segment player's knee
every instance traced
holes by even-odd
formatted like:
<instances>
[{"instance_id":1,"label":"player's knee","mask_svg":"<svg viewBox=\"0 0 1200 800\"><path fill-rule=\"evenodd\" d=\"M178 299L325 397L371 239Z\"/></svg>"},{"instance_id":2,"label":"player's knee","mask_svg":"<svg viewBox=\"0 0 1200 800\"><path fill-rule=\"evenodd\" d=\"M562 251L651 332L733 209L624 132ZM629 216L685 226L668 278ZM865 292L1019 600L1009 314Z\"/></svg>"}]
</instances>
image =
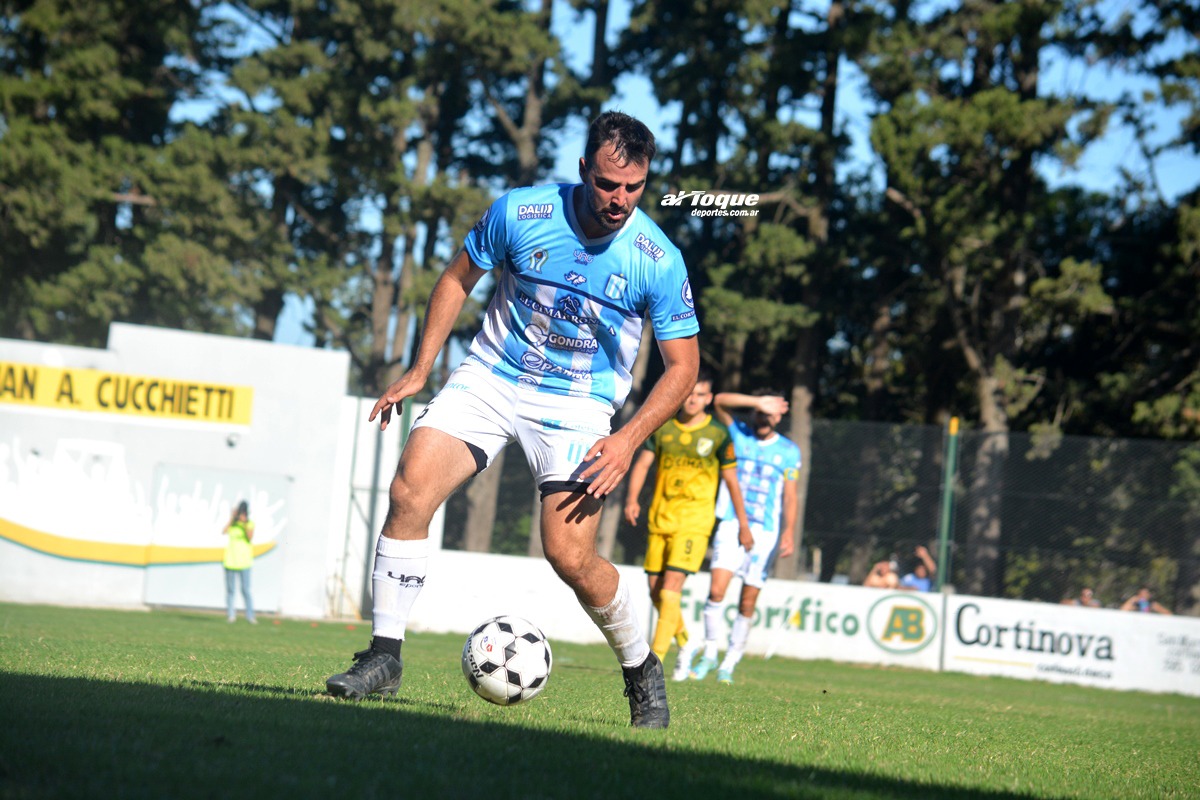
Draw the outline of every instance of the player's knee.
<instances>
[{"instance_id":1,"label":"player's knee","mask_svg":"<svg viewBox=\"0 0 1200 800\"><path fill-rule=\"evenodd\" d=\"M588 554L569 548L561 548L546 547L545 554L547 560L555 571L568 585L575 586L582 583L588 571L589 560Z\"/></svg>"},{"instance_id":2,"label":"player's knee","mask_svg":"<svg viewBox=\"0 0 1200 800\"><path fill-rule=\"evenodd\" d=\"M392 481L389 488L389 506L387 516L387 525L393 528L397 526L403 528L414 527L427 527L434 513L425 507L429 504L422 499L417 490L411 483L398 474Z\"/></svg>"}]
</instances>

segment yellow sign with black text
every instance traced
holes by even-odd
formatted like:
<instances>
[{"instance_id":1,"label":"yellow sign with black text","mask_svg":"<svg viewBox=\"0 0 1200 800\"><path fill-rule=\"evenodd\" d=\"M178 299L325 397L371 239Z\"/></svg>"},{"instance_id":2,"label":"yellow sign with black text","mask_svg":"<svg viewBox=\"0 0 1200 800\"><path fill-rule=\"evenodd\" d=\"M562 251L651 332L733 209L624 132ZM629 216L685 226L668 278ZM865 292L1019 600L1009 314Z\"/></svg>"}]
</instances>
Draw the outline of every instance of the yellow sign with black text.
<instances>
[{"instance_id":1,"label":"yellow sign with black text","mask_svg":"<svg viewBox=\"0 0 1200 800\"><path fill-rule=\"evenodd\" d=\"M107 413L150 418L242 425L249 425L251 421L254 389L250 387L222 385L171 378L145 377L85 368L62 368L0 361L0 403L53 409Z\"/></svg>"}]
</instances>

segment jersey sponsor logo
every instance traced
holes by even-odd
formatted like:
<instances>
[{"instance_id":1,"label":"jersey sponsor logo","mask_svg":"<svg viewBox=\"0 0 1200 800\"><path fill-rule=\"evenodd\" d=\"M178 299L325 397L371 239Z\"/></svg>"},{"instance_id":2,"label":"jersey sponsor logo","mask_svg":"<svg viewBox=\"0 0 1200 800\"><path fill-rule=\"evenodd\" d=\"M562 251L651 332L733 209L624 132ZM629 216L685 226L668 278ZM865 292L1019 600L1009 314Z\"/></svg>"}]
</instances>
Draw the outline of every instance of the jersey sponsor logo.
<instances>
[{"instance_id":1,"label":"jersey sponsor logo","mask_svg":"<svg viewBox=\"0 0 1200 800\"><path fill-rule=\"evenodd\" d=\"M520 359L521 365L532 371L548 375L567 377L573 380L585 380L590 379L592 373L588 370L570 369L555 364L536 352L525 352Z\"/></svg>"},{"instance_id":2,"label":"jersey sponsor logo","mask_svg":"<svg viewBox=\"0 0 1200 800\"><path fill-rule=\"evenodd\" d=\"M549 334L548 329L534 322L527 325L524 330L526 338L532 343L538 346L543 346Z\"/></svg>"},{"instance_id":3,"label":"jersey sponsor logo","mask_svg":"<svg viewBox=\"0 0 1200 800\"><path fill-rule=\"evenodd\" d=\"M644 252L656 262L665 254L665 250L643 234L638 233L634 243L636 247Z\"/></svg>"},{"instance_id":4,"label":"jersey sponsor logo","mask_svg":"<svg viewBox=\"0 0 1200 800\"><path fill-rule=\"evenodd\" d=\"M600 349L597 340L587 337L573 337L552 333L547 329L535 323L530 323L524 330L526 338L533 344L540 347L548 347L553 349L594 354Z\"/></svg>"},{"instance_id":5,"label":"jersey sponsor logo","mask_svg":"<svg viewBox=\"0 0 1200 800\"><path fill-rule=\"evenodd\" d=\"M572 270L565 275L564 279L569 283L576 286L580 285L586 282L586 277Z\"/></svg>"},{"instance_id":6,"label":"jersey sponsor logo","mask_svg":"<svg viewBox=\"0 0 1200 800\"><path fill-rule=\"evenodd\" d=\"M553 216L554 204L522 204L518 206L517 220L543 219L548 219Z\"/></svg>"},{"instance_id":7,"label":"jersey sponsor logo","mask_svg":"<svg viewBox=\"0 0 1200 800\"><path fill-rule=\"evenodd\" d=\"M698 453L701 457L705 457L711 454L714 446L714 441L708 438L702 437L697 442L696 448Z\"/></svg>"},{"instance_id":8,"label":"jersey sponsor logo","mask_svg":"<svg viewBox=\"0 0 1200 800\"><path fill-rule=\"evenodd\" d=\"M443 388L444 391L469 391L471 387L467 384L462 382L448 382Z\"/></svg>"},{"instance_id":9,"label":"jersey sponsor logo","mask_svg":"<svg viewBox=\"0 0 1200 800\"><path fill-rule=\"evenodd\" d=\"M551 318L572 323L576 325L594 327L600 324L600 319L565 312L561 310L545 306L535 301L523 292L518 292L518 302L536 313L542 314Z\"/></svg>"},{"instance_id":10,"label":"jersey sponsor logo","mask_svg":"<svg viewBox=\"0 0 1200 800\"><path fill-rule=\"evenodd\" d=\"M573 251L573 256L576 263L587 265L593 262L595 256L583 250L577 249Z\"/></svg>"},{"instance_id":11,"label":"jersey sponsor logo","mask_svg":"<svg viewBox=\"0 0 1200 800\"><path fill-rule=\"evenodd\" d=\"M627 280L624 276L613 275L609 277L603 294L613 300L621 300L627 287Z\"/></svg>"},{"instance_id":12,"label":"jersey sponsor logo","mask_svg":"<svg viewBox=\"0 0 1200 800\"><path fill-rule=\"evenodd\" d=\"M682 288L681 295L684 302L689 308L694 308L694 301L689 279L685 278Z\"/></svg>"},{"instance_id":13,"label":"jersey sponsor logo","mask_svg":"<svg viewBox=\"0 0 1200 800\"><path fill-rule=\"evenodd\" d=\"M572 315L578 315L582 307L580 301L576 298L572 296L564 296L558 300L558 306L564 311Z\"/></svg>"},{"instance_id":14,"label":"jersey sponsor logo","mask_svg":"<svg viewBox=\"0 0 1200 800\"><path fill-rule=\"evenodd\" d=\"M711 466L711 460L703 458L696 458L684 455L679 455L663 454L661 461L661 469L688 468L696 470L704 470Z\"/></svg>"},{"instance_id":15,"label":"jersey sponsor logo","mask_svg":"<svg viewBox=\"0 0 1200 800\"><path fill-rule=\"evenodd\" d=\"M596 435L605 436L609 434L609 428L594 425L590 425L577 421L569 421L560 419L542 418L540 421L544 429L552 430L562 430L596 434Z\"/></svg>"},{"instance_id":16,"label":"jersey sponsor logo","mask_svg":"<svg viewBox=\"0 0 1200 800\"><path fill-rule=\"evenodd\" d=\"M594 338L580 337L571 337L550 333L546 340L546 346L554 349L591 354L595 354L599 349L598 341Z\"/></svg>"},{"instance_id":17,"label":"jersey sponsor logo","mask_svg":"<svg viewBox=\"0 0 1200 800\"><path fill-rule=\"evenodd\" d=\"M423 586L426 578L419 576L402 574L396 575L389 571L388 570L387 575L400 583L411 586Z\"/></svg>"},{"instance_id":18,"label":"jersey sponsor logo","mask_svg":"<svg viewBox=\"0 0 1200 800\"><path fill-rule=\"evenodd\" d=\"M695 316L695 310L686 312L672 315L671 318L672 321L677 321L691 318Z\"/></svg>"}]
</instances>

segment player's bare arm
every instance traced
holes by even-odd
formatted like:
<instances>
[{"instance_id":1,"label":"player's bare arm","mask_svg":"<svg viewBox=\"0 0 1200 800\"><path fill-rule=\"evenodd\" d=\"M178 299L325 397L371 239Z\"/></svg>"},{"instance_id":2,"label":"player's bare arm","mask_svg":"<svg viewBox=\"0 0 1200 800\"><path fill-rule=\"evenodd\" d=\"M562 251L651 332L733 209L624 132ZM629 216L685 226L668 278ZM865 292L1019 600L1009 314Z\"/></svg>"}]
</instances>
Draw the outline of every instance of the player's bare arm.
<instances>
[{"instance_id":1,"label":"player's bare arm","mask_svg":"<svg viewBox=\"0 0 1200 800\"><path fill-rule=\"evenodd\" d=\"M733 421L732 411L740 409L748 409L761 412L768 415L786 416L789 406L788 401L781 396L767 395L760 396L729 392L723 392L715 395L713 402L715 417L728 427Z\"/></svg>"},{"instance_id":2,"label":"player's bare arm","mask_svg":"<svg viewBox=\"0 0 1200 800\"><path fill-rule=\"evenodd\" d=\"M641 512L639 498L649 471L655 459L655 454L648 450L643 450L637 457L630 470L624 514L625 520L632 526L636 526Z\"/></svg>"},{"instance_id":3,"label":"player's bare arm","mask_svg":"<svg viewBox=\"0 0 1200 800\"><path fill-rule=\"evenodd\" d=\"M486 271L475 265L464 250L460 250L437 281L429 299L421 340L416 359L407 371L387 388L374 406L369 416L369 422L380 416L380 430L386 430L394 406L414 395L424 387L440 352L450 334L467 298Z\"/></svg>"},{"instance_id":4,"label":"player's bare arm","mask_svg":"<svg viewBox=\"0 0 1200 800\"><path fill-rule=\"evenodd\" d=\"M597 497L604 497L619 485L629 470L635 452L650 435L674 415L695 384L699 366L699 353L697 336L662 341L658 343L665 366L664 372L636 414L618 431L597 441L585 455L584 460L593 462L581 473L581 479L592 479L587 493Z\"/></svg>"},{"instance_id":5,"label":"player's bare arm","mask_svg":"<svg viewBox=\"0 0 1200 800\"><path fill-rule=\"evenodd\" d=\"M737 472L736 465L721 469L720 477L727 489L739 524L739 544L748 552L754 547L754 541L748 517L745 511L744 501L737 478Z\"/></svg>"},{"instance_id":6,"label":"player's bare arm","mask_svg":"<svg viewBox=\"0 0 1200 800\"><path fill-rule=\"evenodd\" d=\"M782 499L782 523L779 540L778 558L786 558L794 552L794 534L798 513L798 501L799 483L798 479L790 478L785 481Z\"/></svg>"}]
</instances>

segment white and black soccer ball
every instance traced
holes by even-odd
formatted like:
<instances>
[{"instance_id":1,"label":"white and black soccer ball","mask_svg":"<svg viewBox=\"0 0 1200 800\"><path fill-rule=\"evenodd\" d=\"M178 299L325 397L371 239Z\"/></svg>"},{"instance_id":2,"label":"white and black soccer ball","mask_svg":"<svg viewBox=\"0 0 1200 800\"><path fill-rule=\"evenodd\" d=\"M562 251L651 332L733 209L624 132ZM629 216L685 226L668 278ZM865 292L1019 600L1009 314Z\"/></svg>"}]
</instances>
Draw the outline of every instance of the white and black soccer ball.
<instances>
[{"instance_id":1,"label":"white and black soccer ball","mask_svg":"<svg viewBox=\"0 0 1200 800\"><path fill-rule=\"evenodd\" d=\"M504 615L485 620L469 634L464 645L461 661L463 672L474 692L487 701L500 705L511 705L534 697L545 688L552 665L551 648L544 634L535 625L519 617Z\"/></svg>"}]
</instances>

